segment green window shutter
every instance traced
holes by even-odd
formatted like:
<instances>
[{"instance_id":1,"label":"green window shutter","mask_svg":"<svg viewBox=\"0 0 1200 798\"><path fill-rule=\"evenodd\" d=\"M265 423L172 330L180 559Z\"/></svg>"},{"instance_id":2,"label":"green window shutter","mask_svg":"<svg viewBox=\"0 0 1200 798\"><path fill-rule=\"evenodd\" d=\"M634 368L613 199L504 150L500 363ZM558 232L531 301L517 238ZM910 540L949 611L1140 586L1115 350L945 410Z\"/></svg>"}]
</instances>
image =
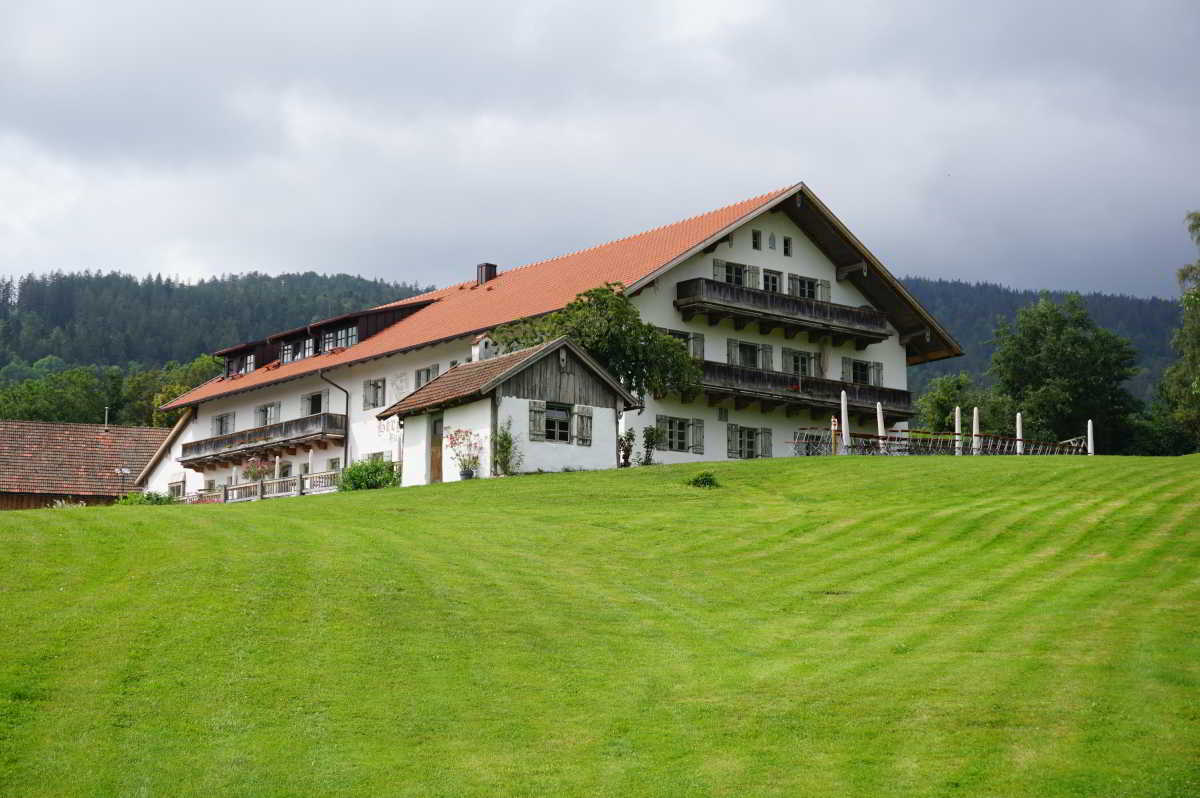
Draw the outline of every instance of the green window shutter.
<instances>
[{"instance_id":1,"label":"green window shutter","mask_svg":"<svg viewBox=\"0 0 1200 798\"><path fill-rule=\"evenodd\" d=\"M760 269L756 266L744 266L744 283L746 287L757 288L761 288L760 277Z\"/></svg>"},{"instance_id":2,"label":"green window shutter","mask_svg":"<svg viewBox=\"0 0 1200 798\"><path fill-rule=\"evenodd\" d=\"M852 359L848 357L842 357L841 360L842 365L841 376L841 380L844 382L851 382L853 375Z\"/></svg>"},{"instance_id":3,"label":"green window shutter","mask_svg":"<svg viewBox=\"0 0 1200 798\"><path fill-rule=\"evenodd\" d=\"M713 279L724 282L726 278L726 272L725 263L723 260L714 258L713 263Z\"/></svg>"},{"instance_id":4,"label":"green window shutter","mask_svg":"<svg viewBox=\"0 0 1200 798\"><path fill-rule=\"evenodd\" d=\"M730 422L727 426L727 456L731 459L736 459L739 457L738 438L738 425Z\"/></svg>"},{"instance_id":5,"label":"green window shutter","mask_svg":"<svg viewBox=\"0 0 1200 798\"><path fill-rule=\"evenodd\" d=\"M774 370L773 359L773 345L769 344L761 344L759 347L760 351L759 364L759 368L767 370Z\"/></svg>"},{"instance_id":6,"label":"green window shutter","mask_svg":"<svg viewBox=\"0 0 1200 798\"><path fill-rule=\"evenodd\" d=\"M658 440L655 447L656 450L665 450L667 447L667 439L668 427L667 416L663 415L656 415L656 427L658 431Z\"/></svg>"},{"instance_id":7,"label":"green window shutter","mask_svg":"<svg viewBox=\"0 0 1200 798\"><path fill-rule=\"evenodd\" d=\"M704 423L702 419L695 418L691 420L690 431L690 446L692 453L699 454L704 454Z\"/></svg>"},{"instance_id":8,"label":"green window shutter","mask_svg":"<svg viewBox=\"0 0 1200 798\"><path fill-rule=\"evenodd\" d=\"M738 341L732 338L727 338L727 363L732 364L737 364Z\"/></svg>"},{"instance_id":9,"label":"green window shutter","mask_svg":"<svg viewBox=\"0 0 1200 798\"><path fill-rule=\"evenodd\" d=\"M700 360L704 359L704 333L692 333L690 339L691 353L693 358Z\"/></svg>"},{"instance_id":10,"label":"green window shutter","mask_svg":"<svg viewBox=\"0 0 1200 798\"><path fill-rule=\"evenodd\" d=\"M574 443L581 446L592 446L592 423L593 407L584 405L574 405L573 410L573 423Z\"/></svg>"},{"instance_id":11,"label":"green window shutter","mask_svg":"<svg viewBox=\"0 0 1200 798\"><path fill-rule=\"evenodd\" d=\"M545 418L546 402L542 400L529 400L529 440L533 442L545 441Z\"/></svg>"},{"instance_id":12,"label":"green window shutter","mask_svg":"<svg viewBox=\"0 0 1200 798\"><path fill-rule=\"evenodd\" d=\"M758 457L772 457L772 430L768 427L764 427L759 430L758 442L759 446Z\"/></svg>"},{"instance_id":13,"label":"green window shutter","mask_svg":"<svg viewBox=\"0 0 1200 798\"><path fill-rule=\"evenodd\" d=\"M872 385L877 386L882 386L882 378L883 362L872 362L871 367L871 371Z\"/></svg>"},{"instance_id":14,"label":"green window shutter","mask_svg":"<svg viewBox=\"0 0 1200 798\"><path fill-rule=\"evenodd\" d=\"M831 282L828 280L818 280L818 299L822 301L829 302L831 301Z\"/></svg>"}]
</instances>

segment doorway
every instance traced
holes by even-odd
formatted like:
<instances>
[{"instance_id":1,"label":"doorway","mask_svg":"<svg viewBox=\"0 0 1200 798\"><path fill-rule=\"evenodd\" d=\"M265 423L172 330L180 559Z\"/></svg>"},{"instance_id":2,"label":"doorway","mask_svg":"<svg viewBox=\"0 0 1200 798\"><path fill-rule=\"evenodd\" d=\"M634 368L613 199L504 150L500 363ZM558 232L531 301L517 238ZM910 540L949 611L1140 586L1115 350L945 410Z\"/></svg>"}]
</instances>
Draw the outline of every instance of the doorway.
<instances>
[{"instance_id":1,"label":"doorway","mask_svg":"<svg viewBox=\"0 0 1200 798\"><path fill-rule=\"evenodd\" d=\"M443 482L443 415L439 413L431 416L430 443L430 484Z\"/></svg>"}]
</instances>

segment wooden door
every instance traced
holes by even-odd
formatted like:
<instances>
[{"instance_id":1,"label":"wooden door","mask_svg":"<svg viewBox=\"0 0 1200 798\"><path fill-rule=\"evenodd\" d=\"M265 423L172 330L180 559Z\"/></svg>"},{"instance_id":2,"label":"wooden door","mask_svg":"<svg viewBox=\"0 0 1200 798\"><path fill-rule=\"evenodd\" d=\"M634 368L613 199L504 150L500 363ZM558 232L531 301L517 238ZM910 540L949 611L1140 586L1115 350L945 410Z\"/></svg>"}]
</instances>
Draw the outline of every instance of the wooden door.
<instances>
[{"instance_id":1,"label":"wooden door","mask_svg":"<svg viewBox=\"0 0 1200 798\"><path fill-rule=\"evenodd\" d=\"M431 418L430 459L430 483L440 483L443 479L443 417L439 414Z\"/></svg>"}]
</instances>

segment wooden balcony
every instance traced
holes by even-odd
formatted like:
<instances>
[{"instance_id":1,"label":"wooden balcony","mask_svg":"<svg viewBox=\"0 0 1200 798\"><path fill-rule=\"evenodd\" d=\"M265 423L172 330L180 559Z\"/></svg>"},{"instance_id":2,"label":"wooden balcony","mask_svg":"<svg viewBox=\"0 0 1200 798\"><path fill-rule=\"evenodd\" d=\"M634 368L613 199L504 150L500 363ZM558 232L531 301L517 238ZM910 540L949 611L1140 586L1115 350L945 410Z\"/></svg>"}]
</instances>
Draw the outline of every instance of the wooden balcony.
<instances>
[{"instance_id":1,"label":"wooden balcony","mask_svg":"<svg viewBox=\"0 0 1200 798\"><path fill-rule=\"evenodd\" d=\"M237 464L254 455L289 454L294 455L298 449L324 449L333 444L341 444L346 434L346 418L345 414L320 413L312 415L199 440L183 444L180 462L186 467L201 471L209 467Z\"/></svg>"},{"instance_id":2,"label":"wooden balcony","mask_svg":"<svg viewBox=\"0 0 1200 798\"><path fill-rule=\"evenodd\" d=\"M828 336L836 346L851 340L859 350L890 337L885 314L871 307L855 307L741 286L706 278L695 278L677 283L675 305L686 322L698 315L704 315L712 327L724 319L730 319L739 331L749 324L756 324L762 334L766 334L781 328L788 339L804 331L811 342L816 343Z\"/></svg>"},{"instance_id":3,"label":"wooden balcony","mask_svg":"<svg viewBox=\"0 0 1200 798\"><path fill-rule=\"evenodd\" d=\"M840 397L843 390L847 392L848 405L853 415L874 417L876 402L881 403L887 420L904 420L914 415L911 393L904 390L811 377L803 377L794 374L710 361L704 361L703 366L702 390L711 406L730 400L738 410L757 402L767 413L782 405L789 416L796 415L808 409L812 419L828 420L830 415L840 410Z\"/></svg>"}]
</instances>

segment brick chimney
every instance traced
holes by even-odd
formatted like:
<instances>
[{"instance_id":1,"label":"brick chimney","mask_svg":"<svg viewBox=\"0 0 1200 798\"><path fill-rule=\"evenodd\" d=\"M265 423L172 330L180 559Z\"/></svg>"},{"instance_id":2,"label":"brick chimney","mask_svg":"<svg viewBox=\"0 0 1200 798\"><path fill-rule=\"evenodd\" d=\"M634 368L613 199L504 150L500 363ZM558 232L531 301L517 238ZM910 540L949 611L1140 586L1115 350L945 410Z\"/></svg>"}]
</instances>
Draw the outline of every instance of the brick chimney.
<instances>
[{"instance_id":1,"label":"brick chimney","mask_svg":"<svg viewBox=\"0 0 1200 798\"><path fill-rule=\"evenodd\" d=\"M477 265L477 284L482 285L496 278L497 274L497 265L493 263L481 263Z\"/></svg>"}]
</instances>

